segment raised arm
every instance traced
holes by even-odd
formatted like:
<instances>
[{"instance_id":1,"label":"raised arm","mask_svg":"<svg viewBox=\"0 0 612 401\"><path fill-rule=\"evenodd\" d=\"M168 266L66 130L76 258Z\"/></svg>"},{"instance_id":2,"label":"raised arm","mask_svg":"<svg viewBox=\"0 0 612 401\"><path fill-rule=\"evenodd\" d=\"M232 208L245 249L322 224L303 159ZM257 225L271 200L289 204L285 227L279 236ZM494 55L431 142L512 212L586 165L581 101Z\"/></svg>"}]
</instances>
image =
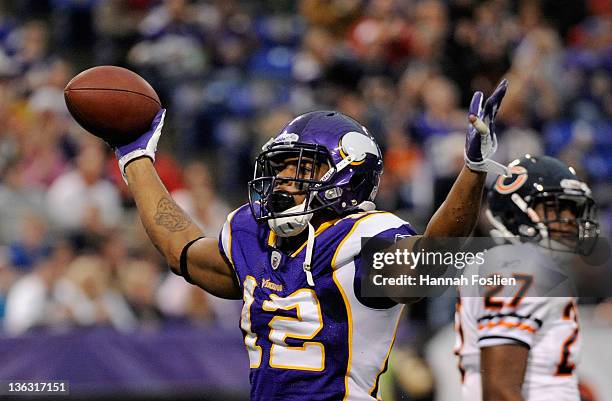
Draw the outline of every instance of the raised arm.
<instances>
[{"instance_id":1,"label":"raised arm","mask_svg":"<svg viewBox=\"0 0 612 401\"><path fill-rule=\"evenodd\" d=\"M487 171L499 174L508 174L506 167L490 159L497 147L497 140L495 132L495 116L507 89L507 81L503 80L483 105L483 92L476 92L471 101L468 118L470 124L467 133L465 145L465 164L444 202L438 209L428 224L424 234L420 236L410 237L395 244L391 249L408 250L418 249L428 251L436 251L441 247L447 250L453 250L462 245L461 243L444 241L440 242L439 238L466 237L470 236L478 220ZM438 277L444 275L447 271L447 266L443 264L436 266L418 266L414 270L405 265L395 269L408 276L418 277L423 274ZM419 300L421 296L410 296L400 297L390 296L394 301L402 303L411 303ZM427 286L420 286L421 290Z\"/></svg>"},{"instance_id":2,"label":"raised arm","mask_svg":"<svg viewBox=\"0 0 612 401\"><path fill-rule=\"evenodd\" d=\"M443 203L434 214L427 226L424 237L469 237L474 228L479 215L486 173L473 171L464 166Z\"/></svg>"},{"instance_id":3,"label":"raised arm","mask_svg":"<svg viewBox=\"0 0 612 401\"><path fill-rule=\"evenodd\" d=\"M490 159L497 148L497 140L495 132L495 117L500 106L507 89L507 81L503 79L494 92L486 101L483 108L483 92L475 92L471 102L468 117L470 124L466 138L465 151L465 165L443 203L436 212L430 221L424 234L425 237L468 237L474 229L478 218L485 180L487 171L499 174L507 174L506 167Z\"/></svg>"},{"instance_id":4,"label":"raised arm","mask_svg":"<svg viewBox=\"0 0 612 401\"><path fill-rule=\"evenodd\" d=\"M220 253L216 238L203 238L203 233L184 211L174 201L159 178L153 165L158 140L161 133L165 111L161 111L153 122L151 130L132 143L115 148L121 170L135 200L141 220L150 239L165 258L173 272L182 276L188 281L199 286L214 295L226 298L239 298L240 294L233 270Z\"/></svg>"}]
</instances>

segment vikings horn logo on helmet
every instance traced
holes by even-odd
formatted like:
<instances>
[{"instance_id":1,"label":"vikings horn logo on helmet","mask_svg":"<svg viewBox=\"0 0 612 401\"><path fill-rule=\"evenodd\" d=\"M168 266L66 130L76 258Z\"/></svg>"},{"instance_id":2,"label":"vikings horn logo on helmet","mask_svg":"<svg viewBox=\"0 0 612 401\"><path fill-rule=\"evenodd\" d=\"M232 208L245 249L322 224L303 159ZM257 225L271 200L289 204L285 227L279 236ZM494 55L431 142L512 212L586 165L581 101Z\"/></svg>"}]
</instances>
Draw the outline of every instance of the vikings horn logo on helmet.
<instances>
[{"instance_id":1,"label":"vikings horn logo on helmet","mask_svg":"<svg viewBox=\"0 0 612 401\"><path fill-rule=\"evenodd\" d=\"M363 161L368 153L376 157L381 157L380 152L378 147L372 138L367 136L362 133L352 131L347 133L341 138L340 145L340 151L343 157L345 157L350 154L355 156L353 164L356 164Z\"/></svg>"}]
</instances>

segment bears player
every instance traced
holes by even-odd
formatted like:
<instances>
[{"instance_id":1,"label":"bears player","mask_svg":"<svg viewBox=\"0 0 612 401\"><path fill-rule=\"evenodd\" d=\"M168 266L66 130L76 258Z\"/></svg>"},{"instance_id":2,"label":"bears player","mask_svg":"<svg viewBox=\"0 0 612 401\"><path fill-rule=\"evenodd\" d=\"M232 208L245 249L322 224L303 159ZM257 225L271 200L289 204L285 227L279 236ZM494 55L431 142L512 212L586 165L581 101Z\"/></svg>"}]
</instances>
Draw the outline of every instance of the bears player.
<instances>
[{"instance_id":1,"label":"bears player","mask_svg":"<svg viewBox=\"0 0 612 401\"><path fill-rule=\"evenodd\" d=\"M575 254L587 254L589 246L598 235L598 225L595 215L595 205L587 185L578 179L573 169L556 159L547 156L535 157L527 155L510 164L511 177L499 177L490 192L486 214L495 229L511 242L491 249L487 252L483 266L486 271L517 278L518 285L506 294L501 286L489 288L483 297L468 297L464 287L456 309L456 352L459 356L464 400L478 400L579 401L578 382L573 370L580 351L580 340L576 301L566 288L555 296L540 296L548 293L547 275L552 272L561 272Z\"/></svg>"},{"instance_id":2,"label":"bears player","mask_svg":"<svg viewBox=\"0 0 612 401\"><path fill-rule=\"evenodd\" d=\"M375 210L374 202L383 165L380 149L367 129L351 118L335 111L317 111L304 114L290 121L277 136L266 143L256 161L254 177L249 184L249 202L229 215L218 240L207 238L174 202L160 182L152 163L163 124L165 110L156 115L149 132L133 143L115 148L121 170L135 199L141 219L151 240L165 257L174 272L216 296L244 300L240 323L251 366L251 400L376 400L379 395L378 378L385 368L403 305L396 300L386 299L375 303L360 296L359 288L361 237L391 238L416 234L409 224L393 214ZM470 107L464 166L446 200L428 224L424 236L468 236L476 223L487 171L505 174L506 168L490 159L497 146L494 121L507 87L504 80L483 106L483 93L475 92Z\"/></svg>"}]
</instances>

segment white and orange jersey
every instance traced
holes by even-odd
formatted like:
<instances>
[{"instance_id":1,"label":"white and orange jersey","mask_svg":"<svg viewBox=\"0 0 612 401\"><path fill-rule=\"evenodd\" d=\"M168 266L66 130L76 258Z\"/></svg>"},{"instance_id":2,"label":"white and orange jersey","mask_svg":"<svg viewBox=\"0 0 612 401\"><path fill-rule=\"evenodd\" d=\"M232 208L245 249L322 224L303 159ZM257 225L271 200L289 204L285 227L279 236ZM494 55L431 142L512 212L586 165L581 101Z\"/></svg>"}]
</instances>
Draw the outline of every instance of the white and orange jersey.
<instances>
[{"instance_id":1,"label":"white and orange jersey","mask_svg":"<svg viewBox=\"0 0 612 401\"><path fill-rule=\"evenodd\" d=\"M532 274L535 268L554 270L555 261L550 257L550 253L532 244L498 246L488 251L485 260L486 271L517 279L517 284L508 293L503 286L490 287L483 297L465 296L467 291L463 290L456 307L455 321L456 335L455 353L459 356L459 367L462 377L463 400L482 400L481 389L480 352L482 348L505 344L521 344L530 349L522 391L525 401L553 400L560 401L579 401L577 380L573 372L580 350L580 341L576 299L569 297L537 297L528 295L537 293Z\"/></svg>"}]
</instances>

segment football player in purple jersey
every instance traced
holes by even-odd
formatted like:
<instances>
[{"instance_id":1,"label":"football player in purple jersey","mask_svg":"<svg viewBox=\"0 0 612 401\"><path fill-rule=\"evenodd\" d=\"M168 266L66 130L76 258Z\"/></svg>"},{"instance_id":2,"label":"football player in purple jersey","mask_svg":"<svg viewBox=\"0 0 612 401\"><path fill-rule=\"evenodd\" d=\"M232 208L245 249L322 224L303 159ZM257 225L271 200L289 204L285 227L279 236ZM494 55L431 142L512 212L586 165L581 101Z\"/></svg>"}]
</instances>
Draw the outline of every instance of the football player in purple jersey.
<instances>
[{"instance_id":1,"label":"football player in purple jersey","mask_svg":"<svg viewBox=\"0 0 612 401\"><path fill-rule=\"evenodd\" d=\"M249 184L249 202L229 215L218 240L204 237L201 231L176 204L163 186L153 166L157 142L161 134L165 111L156 116L149 131L135 142L115 148L121 170L135 199L144 226L153 243L165 257L173 272L216 296L244 300L240 324L249 357L252 400L376 400L379 396L378 380L386 365L403 305L404 299L369 299L361 296L358 279L361 273L361 237L391 239L417 235L408 223L391 213L375 210L374 201L383 167L380 149L367 129L352 118L335 111L315 111L298 116L287 124L278 135L265 144L256 161L254 177ZM483 93L476 92L471 102L465 148L465 165L445 201L429 222L423 237L464 237L470 235L478 217L486 173L506 174L506 168L490 159L496 149L495 116L508 86L504 80L483 105Z\"/></svg>"}]
</instances>

